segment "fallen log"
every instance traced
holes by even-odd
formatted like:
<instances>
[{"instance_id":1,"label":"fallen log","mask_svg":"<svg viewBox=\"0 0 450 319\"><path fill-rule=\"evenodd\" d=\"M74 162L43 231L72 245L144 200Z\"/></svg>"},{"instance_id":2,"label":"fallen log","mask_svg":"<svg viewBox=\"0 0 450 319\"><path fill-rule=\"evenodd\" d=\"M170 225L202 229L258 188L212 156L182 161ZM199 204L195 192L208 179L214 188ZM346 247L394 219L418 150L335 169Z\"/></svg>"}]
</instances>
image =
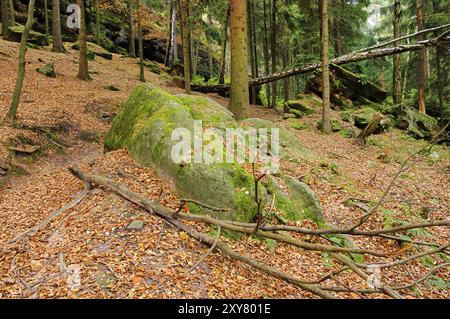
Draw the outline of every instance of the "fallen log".
<instances>
[{"instance_id":1,"label":"fallen log","mask_svg":"<svg viewBox=\"0 0 450 319\"><path fill-rule=\"evenodd\" d=\"M225 254L235 259L243 262L255 268L264 273L292 284L319 297L327 299L337 299L335 296L317 287L317 285L309 281L302 280L275 268L264 264L257 260L250 257L234 251L224 242L208 235L200 232L179 220L175 219L176 212L148 199L141 195L130 190L126 187L115 182L105 177L87 174L74 167L68 169L73 175L86 183L99 185L107 188L117 193L126 199L136 204L147 211L160 217L189 235L199 241L206 244L211 247L215 244L217 248Z\"/></svg>"},{"instance_id":2,"label":"fallen log","mask_svg":"<svg viewBox=\"0 0 450 319\"><path fill-rule=\"evenodd\" d=\"M415 44L401 45L393 47L370 50L360 52L356 51L333 59L329 63L340 65L372 59L398 54L410 51L417 51L428 47L432 47L449 40L448 37L450 31L448 31L433 39L421 41ZM320 68L321 68L321 63L313 63L307 65L261 77L253 79L249 81L249 86L258 86L283 79L288 77L308 73ZM212 90L229 91L229 85L217 85L209 86L208 90ZM202 89L204 88L197 87L197 89Z\"/></svg>"}]
</instances>

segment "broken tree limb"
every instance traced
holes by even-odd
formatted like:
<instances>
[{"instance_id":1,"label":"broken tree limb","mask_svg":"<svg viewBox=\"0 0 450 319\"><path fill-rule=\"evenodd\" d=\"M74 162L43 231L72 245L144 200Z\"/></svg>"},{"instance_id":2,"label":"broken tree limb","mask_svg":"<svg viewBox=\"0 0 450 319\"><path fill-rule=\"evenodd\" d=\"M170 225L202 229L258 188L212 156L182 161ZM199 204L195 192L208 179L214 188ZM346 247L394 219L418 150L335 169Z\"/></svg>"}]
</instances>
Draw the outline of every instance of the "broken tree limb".
<instances>
[{"instance_id":1,"label":"broken tree limb","mask_svg":"<svg viewBox=\"0 0 450 319\"><path fill-rule=\"evenodd\" d=\"M356 51L333 59L329 63L340 65L388 56L402 53L410 51L417 51L426 48L438 45L449 35L450 31L446 31L438 37L428 40L421 41L414 44L402 45L386 48L382 48L360 52ZM249 86L258 86L283 79L288 77L308 73L320 68L322 63L313 63L307 65L261 77L253 79L249 81ZM195 86L193 90L205 93L217 93L227 91L229 91L229 85L213 85L209 86Z\"/></svg>"},{"instance_id":2,"label":"broken tree limb","mask_svg":"<svg viewBox=\"0 0 450 319\"><path fill-rule=\"evenodd\" d=\"M31 237L39 231L44 228L55 218L59 216L66 211L76 206L86 197L90 190L90 185L86 182L83 190L78 193L72 201L59 209L53 212L42 221L38 224L31 228L21 233L14 237L11 242L16 242L20 239L27 236Z\"/></svg>"},{"instance_id":3,"label":"broken tree limb","mask_svg":"<svg viewBox=\"0 0 450 319\"><path fill-rule=\"evenodd\" d=\"M376 49L388 46L397 42L404 40L424 34L439 31L444 29L450 27L450 24L440 26L423 30L422 31L411 34L406 35L401 37L384 42L373 46L361 49L357 51L354 51L357 53Z\"/></svg>"},{"instance_id":4,"label":"broken tree limb","mask_svg":"<svg viewBox=\"0 0 450 319\"><path fill-rule=\"evenodd\" d=\"M379 113L378 113L374 115L371 121L364 130L363 129L357 137L357 138L364 146L366 143L367 138L375 131L377 127L383 119L383 116Z\"/></svg>"},{"instance_id":5,"label":"broken tree limb","mask_svg":"<svg viewBox=\"0 0 450 319\"><path fill-rule=\"evenodd\" d=\"M206 234L199 232L181 220L200 221L206 224L214 224L228 229L246 233L254 233L254 228L249 228L234 226L232 221L222 221L206 216L194 215L179 213L163 206L137 193L133 192L126 187L117 183L112 180L105 177L84 173L76 168L69 168L72 174L87 183L104 187L119 194L126 199L134 203L148 211L162 218L167 222L177 228L185 232L192 237L212 247L216 247L226 255L243 262L265 273L277 278L281 279L315 295L325 298L333 298L337 297L326 292L324 288L318 285L318 281L307 281L295 277L278 269L269 266L257 260L233 250L224 242L218 238L214 238ZM328 250L329 247L325 245L314 246L308 247L313 250L324 251L328 251L331 257L344 265L344 268L350 269L362 279L367 281L369 274L365 271L371 265L356 263L340 253L349 251L335 250L333 245L332 250ZM408 262L424 256L444 251L448 248L450 244L447 244L436 249L430 250L408 257L404 259L377 265L381 268L391 267L404 264ZM393 298L398 299L404 297L395 289L386 284L379 286L379 291ZM286 240L287 236L275 239L277 240L296 246L303 248L303 241L300 246L292 237L292 241ZM274 239L277 233L270 233L258 231L256 235ZM335 270L328 278L341 273L340 269L337 274ZM360 251L360 253L370 254L370 251Z\"/></svg>"},{"instance_id":6,"label":"broken tree limb","mask_svg":"<svg viewBox=\"0 0 450 319\"><path fill-rule=\"evenodd\" d=\"M115 182L105 177L85 173L74 167L68 169L74 176L87 183L105 187L117 193L126 199L145 209L145 210L162 218L171 224L180 229L199 241L213 247L216 239L206 234L197 231L179 220L173 218L175 212L159 204L148 199L141 195L130 190L126 187ZM225 243L218 239L215 246L226 255L243 262L267 274L292 284L319 297L327 299L335 299L336 297L312 284L307 281L302 280L275 268L264 264L250 257L234 251Z\"/></svg>"}]
</instances>

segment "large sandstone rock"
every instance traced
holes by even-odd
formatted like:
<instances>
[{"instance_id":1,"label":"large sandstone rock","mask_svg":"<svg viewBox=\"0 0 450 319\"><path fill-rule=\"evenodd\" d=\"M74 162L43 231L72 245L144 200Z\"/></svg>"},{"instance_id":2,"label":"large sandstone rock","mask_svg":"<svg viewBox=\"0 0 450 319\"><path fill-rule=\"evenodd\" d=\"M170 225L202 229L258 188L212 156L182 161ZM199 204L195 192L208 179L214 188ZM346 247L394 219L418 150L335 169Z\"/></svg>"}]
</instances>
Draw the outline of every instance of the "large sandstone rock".
<instances>
[{"instance_id":1,"label":"large sandstone rock","mask_svg":"<svg viewBox=\"0 0 450 319\"><path fill-rule=\"evenodd\" d=\"M162 178L173 183L174 188L180 198L192 199L217 208L229 208L229 211L214 211L202 208L195 204L189 204L192 213L205 213L220 218L251 222L256 213L254 177L238 163L194 164L190 160L180 163L173 162L171 155L173 148L178 142L171 139L172 131L177 128L186 128L191 135L195 134L194 120L202 120L204 128L208 127L214 130L224 132L226 128L264 128L271 129L276 126L271 122L258 119L249 119L241 123L236 122L232 113L214 101L204 97L183 95L174 96L155 86L148 84L142 84L135 89L114 121L105 141L105 150L112 150L126 148L135 160L156 170ZM285 200L284 212L287 217L297 220L304 218L322 220L320 205L313 192L305 185L280 172L280 179L276 178L270 185L272 194L281 190L276 197L277 203ZM280 138L284 154L301 155L305 153L298 140L285 129L280 129ZM267 201L272 197L262 184L260 188L260 198ZM279 208L283 211L283 204ZM208 154L213 155L208 149Z\"/></svg>"},{"instance_id":2,"label":"large sandstone rock","mask_svg":"<svg viewBox=\"0 0 450 319\"><path fill-rule=\"evenodd\" d=\"M24 30L24 26L20 25L15 25L17 26L10 26L8 29L8 35L7 40L17 42L19 42L20 44L21 40L22 34ZM46 46L47 42L45 34L44 34L31 30L29 35L28 38L28 43L33 44L37 46Z\"/></svg>"}]
</instances>

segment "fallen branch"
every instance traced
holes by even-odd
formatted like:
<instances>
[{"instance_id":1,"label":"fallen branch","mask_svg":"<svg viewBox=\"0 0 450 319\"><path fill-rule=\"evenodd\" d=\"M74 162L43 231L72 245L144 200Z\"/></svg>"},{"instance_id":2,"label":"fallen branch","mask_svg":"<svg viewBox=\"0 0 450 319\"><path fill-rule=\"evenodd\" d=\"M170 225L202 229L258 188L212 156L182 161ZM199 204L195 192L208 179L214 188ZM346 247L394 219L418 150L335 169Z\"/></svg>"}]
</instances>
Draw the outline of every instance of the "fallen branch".
<instances>
[{"instance_id":1,"label":"fallen branch","mask_svg":"<svg viewBox=\"0 0 450 319\"><path fill-rule=\"evenodd\" d=\"M41 222L33 227L21 233L14 237L11 241L13 243L17 242L20 239L26 236L31 237L35 235L39 231L46 227L53 219L59 216L66 211L76 206L86 197L90 190L90 185L87 183L85 183L84 189L76 195L74 199L69 203L57 210L53 212Z\"/></svg>"},{"instance_id":2,"label":"fallen branch","mask_svg":"<svg viewBox=\"0 0 450 319\"><path fill-rule=\"evenodd\" d=\"M140 194L133 192L126 187L118 184L110 179L100 176L86 174L75 168L69 168L69 171L76 177L89 184L94 184L105 187L117 193L126 199L145 209L145 210L162 218L183 231L192 237L212 247L216 240L210 236L199 232L182 222L173 218L175 211L169 209L144 197ZM336 297L308 282L295 277L275 268L264 264L248 256L236 252L221 240L217 240L216 245L224 254L241 261L265 273L274 277L285 281L322 298L333 299Z\"/></svg>"}]
</instances>

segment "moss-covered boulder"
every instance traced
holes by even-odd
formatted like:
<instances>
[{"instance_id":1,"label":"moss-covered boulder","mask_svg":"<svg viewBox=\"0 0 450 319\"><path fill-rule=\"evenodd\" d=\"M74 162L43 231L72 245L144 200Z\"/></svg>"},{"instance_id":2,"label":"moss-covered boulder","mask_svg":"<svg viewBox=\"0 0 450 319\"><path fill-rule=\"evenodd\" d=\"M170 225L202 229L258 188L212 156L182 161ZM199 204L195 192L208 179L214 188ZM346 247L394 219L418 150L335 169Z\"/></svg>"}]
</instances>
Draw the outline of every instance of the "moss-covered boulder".
<instances>
[{"instance_id":1,"label":"moss-covered boulder","mask_svg":"<svg viewBox=\"0 0 450 319\"><path fill-rule=\"evenodd\" d=\"M357 128L364 129L368 126L373 119L375 115L380 113L378 111L369 107L365 107L352 112L345 111L341 113L341 117L344 120L354 124ZM373 134L379 134L384 132L388 130L391 126L391 120L387 117L383 117L383 118L378 125Z\"/></svg>"},{"instance_id":2,"label":"moss-covered boulder","mask_svg":"<svg viewBox=\"0 0 450 319\"><path fill-rule=\"evenodd\" d=\"M102 47L97 45L97 44L91 42L87 42L88 56L91 59L93 59L92 55L93 56L98 56L108 60L112 60L113 56L112 54ZM71 48L75 50L79 50L79 44L78 42L74 44L73 44Z\"/></svg>"},{"instance_id":3,"label":"moss-covered boulder","mask_svg":"<svg viewBox=\"0 0 450 319\"><path fill-rule=\"evenodd\" d=\"M48 77L55 78L56 78L56 74L53 61L43 66L36 69L37 72L42 74Z\"/></svg>"},{"instance_id":4,"label":"moss-covered boulder","mask_svg":"<svg viewBox=\"0 0 450 319\"><path fill-rule=\"evenodd\" d=\"M144 66L150 70L153 73L157 74L161 74L161 69L157 63L153 61L148 60L144 60Z\"/></svg>"},{"instance_id":5,"label":"moss-covered boulder","mask_svg":"<svg viewBox=\"0 0 450 319\"><path fill-rule=\"evenodd\" d=\"M45 46L48 44L47 41L45 34L31 30L28 39L27 43L32 44L38 46ZM24 26L20 25L16 25L14 26L10 26L8 29L8 35L7 40L20 43L21 41L22 34L24 30Z\"/></svg>"},{"instance_id":6,"label":"moss-covered boulder","mask_svg":"<svg viewBox=\"0 0 450 319\"><path fill-rule=\"evenodd\" d=\"M201 163L177 163L172 160L171 153L177 142L172 140L172 131L177 128L185 128L194 136L194 120L203 120L203 126L224 126L234 123L233 115L227 110L208 98L181 95L174 96L157 87L148 84L144 84L136 88L125 104L124 108L113 121L112 127L106 139L105 146L107 150L112 150L125 147L138 162L156 169L160 175L173 183L178 195L182 198L192 199L217 208L228 208L229 211L213 211L203 209L194 204L190 204L191 211L195 213L203 210L210 214L219 218L246 221L250 221L256 212L256 205L254 199L254 185L253 176L247 172L238 164L225 164L221 163L208 165Z\"/></svg>"},{"instance_id":7,"label":"moss-covered boulder","mask_svg":"<svg viewBox=\"0 0 450 319\"><path fill-rule=\"evenodd\" d=\"M274 196L275 207L280 211L283 212L285 219L296 221L307 219L313 220L315 222L319 225L324 224L323 211L319 199L309 186L288 175L284 175L280 177L269 177L267 189L272 201Z\"/></svg>"},{"instance_id":8,"label":"moss-covered boulder","mask_svg":"<svg viewBox=\"0 0 450 319\"><path fill-rule=\"evenodd\" d=\"M397 127L403 130L406 130L408 134L418 139L425 139L433 137L434 132L438 125L437 120L430 116L424 113L419 112L412 108L405 106L400 106L397 110Z\"/></svg>"},{"instance_id":9,"label":"moss-covered boulder","mask_svg":"<svg viewBox=\"0 0 450 319\"><path fill-rule=\"evenodd\" d=\"M276 127L272 122L258 119L251 119L238 123L231 112L214 101L204 97L189 95L173 95L151 84L143 84L136 88L126 102L123 109L114 120L105 142L105 151L126 148L135 160L156 170L162 178L172 183L177 194L181 198L194 200L216 208L229 209L225 211L204 209L193 203L189 204L192 213L205 213L220 218L251 222L257 211L257 206L255 202L254 176L238 163L227 163L223 160L208 164L201 160L197 163L191 153L181 161L173 161L173 152L181 140L172 136L175 129L182 128L192 138L209 130L223 134L227 128L256 128L266 128L270 130ZM320 204L313 199L313 192L308 190L302 185L298 185L287 177L283 177L281 184L288 186L287 194L279 195L277 200L285 200L291 208L286 214L296 220L312 216L316 219ZM285 128L280 128L279 135L284 152L296 152L303 153L303 149L297 139ZM208 147L214 142L203 138L203 156L214 156L215 152ZM265 187L261 184L259 196L266 202L270 198ZM203 131L198 131L198 124L201 120ZM195 143L189 139L191 148L195 150Z\"/></svg>"}]
</instances>

